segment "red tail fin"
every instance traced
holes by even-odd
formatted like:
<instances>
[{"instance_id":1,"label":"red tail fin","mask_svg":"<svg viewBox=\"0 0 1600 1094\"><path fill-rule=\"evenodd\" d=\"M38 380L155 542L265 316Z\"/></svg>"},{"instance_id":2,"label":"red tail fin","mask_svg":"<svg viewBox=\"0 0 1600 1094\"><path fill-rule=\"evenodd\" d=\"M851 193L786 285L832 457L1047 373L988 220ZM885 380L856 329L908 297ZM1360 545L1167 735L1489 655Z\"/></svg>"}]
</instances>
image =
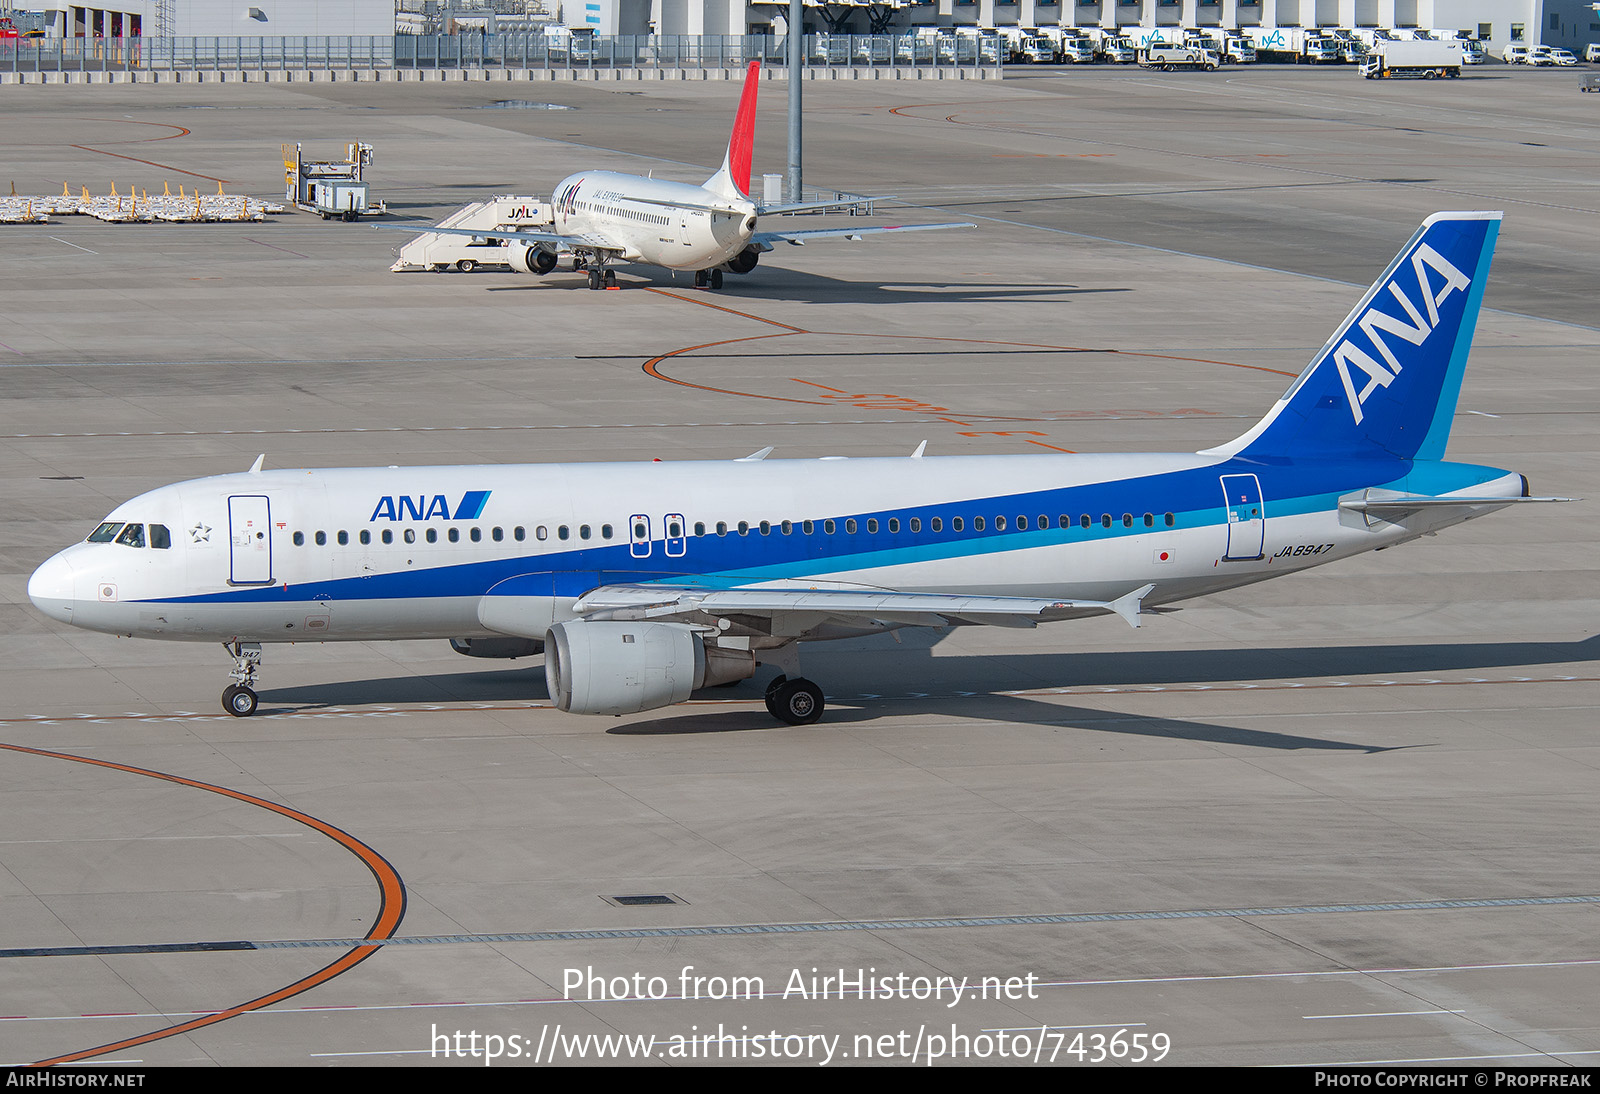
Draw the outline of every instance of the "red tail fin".
<instances>
[{"instance_id":1,"label":"red tail fin","mask_svg":"<svg viewBox=\"0 0 1600 1094\"><path fill-rule=\"evenodd\" d=\"M741 98L722 170L705 184L708 189L719 190L719 184L735 188L738 193L725 196L749 197L753 148L760 61L756 60L749 63Z\"/></svg>"}]
</instances>

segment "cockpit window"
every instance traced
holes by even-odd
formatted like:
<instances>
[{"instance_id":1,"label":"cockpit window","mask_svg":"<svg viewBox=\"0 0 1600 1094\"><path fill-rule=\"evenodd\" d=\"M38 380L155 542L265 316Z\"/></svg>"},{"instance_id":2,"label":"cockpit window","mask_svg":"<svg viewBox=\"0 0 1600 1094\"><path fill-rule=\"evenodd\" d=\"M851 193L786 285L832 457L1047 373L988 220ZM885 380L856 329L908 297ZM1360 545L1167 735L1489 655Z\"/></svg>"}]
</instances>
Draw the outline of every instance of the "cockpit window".
<instances>
[{"instance_id":1,"label":"cockpit window","mask_svg":"<svg viewBox=\"0 0 1600 1094\"><path fill-rule=\"evenodd\" d=\"M145 544L143 525L138 523L129 523L116 538L116 543L131 547L142 548Z\"/></svg>"},{"instance_id":2,"label":"cockpit window","mask_svg":"<svg viewBox=\"0 0 1600 1094\"><path fill-rule=\"evenodd\" d=\"M152 523L149 527L149 538L151 547L157 549L170 549L171 545L170 531L166 526Z\"/></svg>"},{"instance_id":3,"label":"cockpit window","mask_svg":"<svg viewBox=\"0 0 1600 1094\"><path fill-rule=\"evenodd\" d=\"M106 543L112 541L119 529L123 528L123 522L104 522L95 529L88 538L86 542L97 543Z\"/></svg>"}]
</instances>

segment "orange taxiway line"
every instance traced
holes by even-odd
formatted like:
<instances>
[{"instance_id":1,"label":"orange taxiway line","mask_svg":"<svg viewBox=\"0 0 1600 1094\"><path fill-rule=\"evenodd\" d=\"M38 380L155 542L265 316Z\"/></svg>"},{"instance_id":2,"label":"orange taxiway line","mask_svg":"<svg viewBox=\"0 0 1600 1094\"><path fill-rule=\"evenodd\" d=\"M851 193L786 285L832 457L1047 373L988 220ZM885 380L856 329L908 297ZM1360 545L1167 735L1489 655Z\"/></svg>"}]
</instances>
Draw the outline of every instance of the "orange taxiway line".
<instances>
[{"instance_id":1,"label":"orange taxiway line","mask_svg":"<svg viewBox=\"0 0 1600 1094\"><path fill-rule=\"evenodd\" d=\"M377 940L393 938L405 913L406 889L397 872L381 855L351 835L308 814L242 792L188 778L124 764L10 744L0 743L0 749L90 765L161 780L221 795L265 809L306 826L334 840L358 857L370 869L379 885L380 902L377 916L363 938ZM196 1030L273 1004L313 988L350 969L380 949L379 945L356 947L322 969L283 988L229 1008L156 1031L37 1062L34 1066L48 1066L74 1062Z\"/></svg>"}]
</instances>

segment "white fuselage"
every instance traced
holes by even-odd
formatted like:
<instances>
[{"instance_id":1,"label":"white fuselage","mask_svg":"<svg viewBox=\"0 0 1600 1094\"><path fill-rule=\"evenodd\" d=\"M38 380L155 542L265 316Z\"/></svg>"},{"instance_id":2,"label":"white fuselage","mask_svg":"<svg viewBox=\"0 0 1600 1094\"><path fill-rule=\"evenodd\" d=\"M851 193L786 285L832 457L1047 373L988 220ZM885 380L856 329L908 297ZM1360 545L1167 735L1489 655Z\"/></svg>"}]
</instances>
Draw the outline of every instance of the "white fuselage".
<instances>
[{"instance_id":1,"label":"white fuselage","mask_svg":"<svg viewBox=\"0 0 1600 1094\"><path fill-rule=\"evenodd\" d=\"M556 229L562 235L591 238L598 245L619 250L622 260L657 265L671 269L697 270L715 267L737 256L748 246L756 225L756 206L746 198L726 198L700 186L614 172L592 171L568 176L552 193Z\"/></svg>"},{"instance_id":2,"label":"white fuselage","mask_svg":"<svg viewBox=\"0 0 1600 1094\"><path fill-rule=\"evenodd\" d=\"M286 470L216 476L163 487L116 507L94 542L76 543L41 566L28 587L35 604L55 618L103 632L169 639L267 642L457 637L507 633L484 624L483 602L538 575L545 595L520 599L515 634L540 635L586 592L606 585L656 583L712 587L867 588L917 592L1109 601L1146 582L1157 586L1145 603L1159 604L1233 587L1398 542L1465 518L1457 511L1374 522L1338 508L1337 496L1384 484L1364 463L1249 469L1213 455L1021 456ZM1511 498L1522 491L1520 476L1459 465L1433 465L1458 469L1448 486ZM1243 506L1228 495L1254 492Z\"/></svg>"}]
</instances>

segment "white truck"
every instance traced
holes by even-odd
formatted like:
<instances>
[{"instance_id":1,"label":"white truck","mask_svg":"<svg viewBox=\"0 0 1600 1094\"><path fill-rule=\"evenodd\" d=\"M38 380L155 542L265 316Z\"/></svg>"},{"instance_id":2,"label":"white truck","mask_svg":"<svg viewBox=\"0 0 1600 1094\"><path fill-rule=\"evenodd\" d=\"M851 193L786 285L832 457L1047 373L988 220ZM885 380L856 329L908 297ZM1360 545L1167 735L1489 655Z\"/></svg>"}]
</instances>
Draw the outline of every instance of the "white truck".
<instances>
[{"instance_id":1,"label":"white truck","mask_svg":"<svg viewBox=\"0 0 1600 1094\"><path fill-rule=\"evenodd\" d=\"M1235 31L1225 31L1217 28L1187 29L1184 44L1198 46L1215 52L1222 64L1253 63L1256 59L1256 50L1247 38Z\"/></svg>"},{"instance_id":2,"label":"white truck","mask_svg":"<svg viewBox=\"0 0 1600 1094\"><path fill-rule=\"evenodd\" d=\"M548 230L553 227L553 208L548 204L528 196L504 195L467 205L444 220L439 227L485 231L481 238L426 232L413 238L400 248L396 262L390 267L393 272L425 271L440 272L452 268L465 273L484 266L515 267L510 250L494 237L494 229L528 231ZM554 253L550 251L550 262L553 269Z\"/></svg>"},{"instance_id":3,"label":"white truck","mask_svg":"<svg viewBox=\"0 0 1600 1094\"><path fill-rule=\"evenodd\" d=\"M1094 63L1098 58L1098 51L1095 41L1086 35L1070 34L1063 34L1059 40L1058 55L1062 63L1081 64Z\"/></svg>"},{"instance_id":4,"label":"white truck","mask_svg":"<svg viewBox=\"0 0 1600 1094\"><path fill-rule=\"evenodd\" d=\"M1459 77L1463 60L1462 42L1457 41L1414 40L1402 42L1377 42L1362 64L1361 74L1368 79L1387 78L1418 78Z\"/></svg>"},{"instance_id":5,"label":"white truck","mask_svg":"<svg viewBox=\"0 0 1600 1094\"><path fill-rule=\"evenodd\" d=\"M1203 69L1207 71L1215 71L1220 63L1216 52L1197 46L1152 44L1141 51L1139 64L1144 67L1170 71L1186 68Z\"/></svg>"},{"instance_id":6,"label":"white truck","mask_svg":"<svg viewBox=\"0 0 1600 1094\"><path fill-rule=\"evenodd\" d=\"M1316 64L1339 63L1343 60L1343 52L1338 39L1318 28L1275 28L1243 27L1243 34L1249 39L1262 59Z\"/></svg>"},{"instance_id":7,"label":"white truck","mask_svg":"<svg viewBox=\"0 0 1600 1094\"><path fill-rule=\"evenodd\" d=\"M1118 30L1108 30L1101 32L1096 43L1096 59L1111 63L1135 63L1138 58L1138 48L1136 42L1128 33Z\"/></svg>"}]
</instances>

